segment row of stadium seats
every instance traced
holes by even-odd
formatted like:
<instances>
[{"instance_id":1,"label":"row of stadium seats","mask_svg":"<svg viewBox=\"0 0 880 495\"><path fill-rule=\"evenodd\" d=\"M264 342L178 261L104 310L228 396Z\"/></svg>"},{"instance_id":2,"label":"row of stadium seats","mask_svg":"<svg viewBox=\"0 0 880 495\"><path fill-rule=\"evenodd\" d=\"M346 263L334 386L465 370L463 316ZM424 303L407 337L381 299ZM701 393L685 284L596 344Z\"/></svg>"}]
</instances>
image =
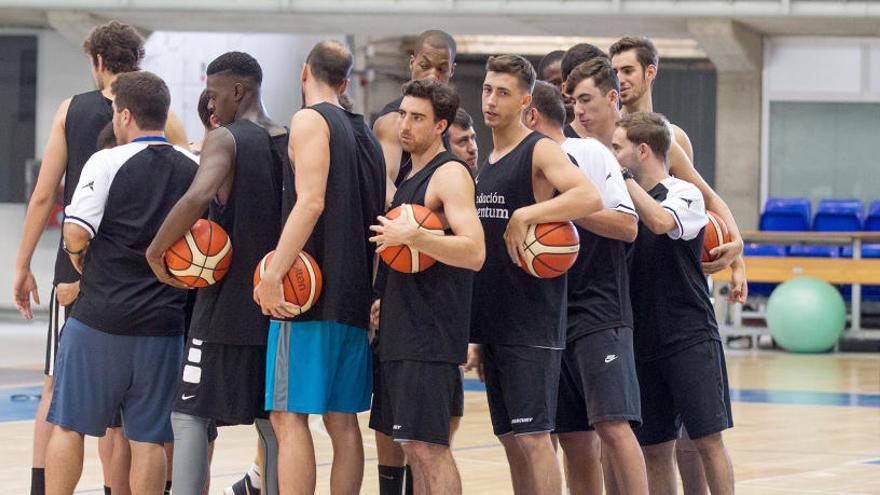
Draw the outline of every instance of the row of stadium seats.
<instances>
[{"instance_id":1,"label":"row of stadium seats","mask_svg":"<svg viewBox=\"0 0 880 495\"><path fill-rule=\"evenodd\" d=\"M807 198L769 198L761 215L760 231L807 231L830 232L880 231L880 200L873 201L868 207L866 216L863 202L859 200L838 200L832 199L820 200L814 218L811 214L811 201ZM774 245L746 244L744 252L745 256L783 257L790 256L802 257L853 258L853 246L793 245ZM777 284L765 283L750 284L750 293L756 296L768 297ZM862 258L880 258L880 244L864 244L861 252ZM880 300L880 287L869 286L863 288L863 300ZM851 292L851 286L839 287L845 298L849 299Z\"/></svg>"},{"instance_id":2,"label":"row of stadium seats","mask_svg":"<svg viewBox=\"0 0 880 495\"><path fill-rule=\"evenodd\" d=\"M811 216L811 201L807 198L769 198L766 203L760 221L760 231L821 231L825 232L834 231L838 232L861 231L880 231L880 200L873 201L868 207L866 216L863 202L859 200L845 200L829 199L821 200L817 207L815 217Z\"/></svg>"}]
</instances>

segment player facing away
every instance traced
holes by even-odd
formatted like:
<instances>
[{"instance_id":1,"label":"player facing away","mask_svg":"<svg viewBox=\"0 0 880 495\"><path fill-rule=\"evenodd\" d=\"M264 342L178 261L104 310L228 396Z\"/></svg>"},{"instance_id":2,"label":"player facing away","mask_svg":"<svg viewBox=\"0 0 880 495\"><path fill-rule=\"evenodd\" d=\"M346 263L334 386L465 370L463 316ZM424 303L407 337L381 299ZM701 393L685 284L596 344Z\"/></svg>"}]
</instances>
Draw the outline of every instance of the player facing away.
<instances>
[{"instance_id":1,"label":"player facing away","mask_svg":"<svg viewBox=\"0 0 880 495\"><path fill-rule=\"evenodd\" d=\"M377 234L370 240L377 243L379 252L395 246L405 245L437 260L438 264L422 272L411 274L388 270L381 303L379 356L383 394L374 397L370 425L400 443L413 470L415 494L461 493L461 481L449 447L451 417L463 414L463 383L459 365L467 359L473 272L481 268L485 255L483 232L474 204L474 185L467 165L445 149L442 136L456 115L458 96L450 86L435 79L409 81L403 88L404 97L400 105L400 136L403 147L412 156L412 169L396 190L392 208L407 204L425 206L440 217L447 235L433 235L413 225L402 215L392 221L380 216L380 224L370 228Z\"/></svg>"},{"instance_id":2,"label":"player facing away","mask_svg":"<svg viewBox=\"0 0 880 495\"><path fill-rule=\"evenodd\" d=\"M529 106L536 77L532 65L521 56L503 55L488 59L482 91L482 107L485 123L492 130L494 149L477 178L477 209L486 237L486 262L475 278L472 305L472 342L480 344L483 371L494 432L505 448L514 486L519 493L561 494L561 474L549 434L554 428L561 355L565 344L566 308L566 276L546 280L532 277L518 266L528 225L581 218L601 209L602 203L597 190L567 158L558 144L524 126L521 119L524 110Z\"/></svg>"},{"instance_id":3,"label":"player facing away","mask_svg":"<svg viewBox=\"0 0 880 495\"><path fill-rule=\"evenodd\" d=\"M722 431L733 426L725 360L707 284L700 263L707 216L702 195L695 185L670 176L666 159L671 140L666 118L654 113L628 114L618 122L613 139L614 152L625 171L626 184L640 218L639 233L633 248L631 299L634 311L636 364L640 387L643 423L637 434L644 451L651 493L666 494L676 493L674 447L684 425L699 452L709 486L712 494L732 494L734 490L733 468L722 438Z\"/></svg>"},{"instance_id":4,"label":"player facing away","mask_svg":"<svg viewBox=\"0 0 880 495\"><path fill-rule=\"evenodd\" d=\"M362 483L364 460L363 446L356 414L370 408L372 373L368 334L374 252L368 228L384 210L386 177L381 147L361 116L345 110L338 101L348 86L353 56L347 47L334 40L316 44L307 57L301 76L305 108L298 111L291 120L288 154L295 169L294 190L285 190L285 223L272 260L253 294L265 314L272 315L266 369L267 376L266 403L279 441L279 485L281 494L314 492L316 480L315 454L308 422L309 414L321 414L334 447L331 491L356 494ZM301 250L312 255L323 273L323 288L319 301L303 315L283 299L281 281Z\"/></svg>"}]
</instances>

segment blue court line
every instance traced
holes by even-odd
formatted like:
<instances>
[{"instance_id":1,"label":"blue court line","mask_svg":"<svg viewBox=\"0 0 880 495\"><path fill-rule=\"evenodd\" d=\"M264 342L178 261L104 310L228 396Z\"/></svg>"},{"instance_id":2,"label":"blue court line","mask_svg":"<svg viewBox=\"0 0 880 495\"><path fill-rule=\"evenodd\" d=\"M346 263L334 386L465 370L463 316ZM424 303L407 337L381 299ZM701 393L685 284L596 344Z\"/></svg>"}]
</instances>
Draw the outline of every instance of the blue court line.
<instances>
[{"instance_id":1,"label":"blue court line","mask_svg":"<svg viewBox=\"0 0 880 495\"><path fill-rule=\"evenodd\" d=\"M880 394L863 394L839 392L823 392L791 390L733 389L730 394L733 402L790 405L803 405L872 408L880 408ZM42 388L38 386L0 389L0 423L7 422L33 419L36 413ZM479 380L469 378L464 380L464 390L468 392L485 392L485 386Z\"/></svg>"}]
</instances>

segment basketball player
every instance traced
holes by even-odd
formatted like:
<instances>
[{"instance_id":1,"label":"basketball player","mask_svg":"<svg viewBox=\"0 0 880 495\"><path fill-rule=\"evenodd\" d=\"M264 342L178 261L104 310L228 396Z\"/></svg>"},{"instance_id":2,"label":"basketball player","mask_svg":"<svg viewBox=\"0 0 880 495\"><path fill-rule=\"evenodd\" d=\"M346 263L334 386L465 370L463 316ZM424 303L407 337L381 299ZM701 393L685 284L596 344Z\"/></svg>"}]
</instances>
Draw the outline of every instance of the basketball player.
<instances>
[{"instance_id":1,"label":"basketball player","mask_svg":"<svg viewBox=\"0 0 880 495\"><path fill-rule=\"evenodd\" d=\"M263 404L266 343L269 321L251 300L253 269L274 244L280 231L283 172L288 166L284 150L288 137L285 128L270 119L262 104L262 70L256 59L244 52L228 52L211 61L206 70L209 108L222 126L207 135L203 146L198 173L191 187L170 212L147 251L148 262L159 280L173 285L177 284L166 271L163 259L165 251L191 227L210 206L209 217L225 229L233 241L234 253L227 275L216 284L198 290L172 421L175 435L174 489L185 494L198 494L204 484L208 466L208 435L211 419L221 426L256 423L263 445L266 464L263 479L269 485L266 492L273 493L274 442ZM250 478L251 484L259 484L260 478Z\"/></svg>"},{"instance_id":2,"label":"basketball player","mask_svg":"<svg viewBox=\"0 0 880 495\"><path fill-rule=\"evenodd\" d=\"M160 78L146 71L122 74L111 84L114 132L120 146L94 154L84 166L71 203L67 208L64 229L64 247L75 269L81 272L83 290L64 329L64 344L59 350L53 397L47 420L55 425L47 450L47 494L72 494L82 473L83 435L100 436L120 408L124 411L123 430L131 445L132 465L130 479L132 493L161 493L165 485L166 463L162 444L173 439L169 417L181 355L186 293L157 282L148 271L142 246L153 236L155 227L190 184L197 168L194 156L180 147L170 146L164 133L170 100L168 88Z\"/></svg>"},{"instance_id":3,"label":"basketball player","mask_svg":"<svg viewBox=\"0 0 880 495\"><path fill-rule=\"evenodd\" d=\"M730 266L732 272L729 299L744 304L748 293L744 261L742 257L743 242L736 222L727 205L705 181L693 166L693 149L687 134L678 126L670 124L674 137L669 163L671 175L695 184L704 196L708 208L720 215L727 225L731 235L731 241L716 248L711 254L718 257L715 261L702 264L704 273L711 274ZM620 98L624 113L653 112L652 90L659 66L658 52L651 40L645 37L624 37L613 44L610 50L612 62L621 84ZM681 440L675 444L685 493L692 495L700 495L707 492L707 485L696 447L688 440L686 430Z\"/></svg>"},{"instance_id":4,"label":"basketball player","mask_svg":"<svg viewBox=\"0 0 880 495\"><path fill-rule=\"evenodd\" d=\"M69 205L83 166L90 156L97 151L96 142L99 133L112 119L112 93L109 87L119 74L137 70L144 55L143 38L129 25L111 21L92 30L83 42L83 50L89 58L91 71L97 90L76 95L63 101L54 116L35 188L32 194L24 224L24 229L17 257L13 289L14 301L21 314L27 319L32 319L31 301L40 304L37 286L30 265L34 252L51 214L58 187L65 178L64 205ZM70 308L79 293L79 275L73 268L66 253L62 251L59 243L50 298L50 317L44 373L46 377L35 422L31 494L38 495L44 494L44 477L45 449L53 427L44 420L52 398L52 379L60 332ZM185 133L179 119L170 114L165 134L173 144L186 145ZM105 436L99 443L102 459L106 459L110 438ZM109 485L109 480L105 466L105 485Z\"/></svg>"},{"instance_id":5,"label":"basketball player","mask_svg":"<svg viewBox=\"0 0 880 495\"><path fill-rule=\"evenodd\" d=\"M461 107L459 107L452 122L447 129L446 134L449 144L449 150L460 160L466 163L472 174L476 174L478 162L478 145L476 139L476 134L472 117Z\"/></svg>"},{"instance_id":6,"label":"basketball player","mask_svg":"<svg viewBox=\"0 0 880 495\"><path fill-rule=\"evenodd\" d=\"M568 485L572 494L602 493L602 477L599 446L595 433L602 440L602 448L613 461L614 474L621 491L628 494L648 494L644 460L632 428L640 424L639 391L632 345L632 310L629 298L629 276L625 245L636 239L638 218L620 172L620 166L609 150L595 139L566 138L563 133L565 113L561 92L549 83L538 81L533 92L531 104L523 118L528 127L556 141L587 175L602 195L605 209L577 221L582 246L576 262L568 274L568 328L559 391L556 431L568 462Z\"/></svg>"},{"instance_id":7,"label":"basketball player","mask_svg":"<svg viewBox=\"0 0 880 495\"><path fill-rule=\"evenodd\" d=\"M589 43L581 43L573 46L566 51L560 63L560 67L562 82L560 89L566 99L571 102L573 119L570 122L564 129L566 137L578 138L579 137L590 137L589 133L583 126L579 120L574 108L574 97L568 93L566 81L574 68L581 64L596 58L602 57L607 58L607 54L599 48Z\"/></svg>"},{"instance_id":8,"label":"basketball player","mask_svg":"<svg viewBox=\"0 0 880 495\"><path fill-rule=\"evenodd\" d=\"M410 57L409 64L411 80L433 78L447 83L452 77L455 70L456 44L452 36L442 30L429 30L420 34L415 41L414 53ZM386 105L379 113L373 123L372 128L382 147L389 179L387 191L389 205L394 193L393 185L407 175L409 154L403 150L399 141L399 116L397 112L403 97L399 97Z\"/></svg>"},{"instance_id":9,"label":"basketball player","mask_svg":"<svg viewBox=\"0 0 880 495\"><path fill-rule=\"evenodd\" d=\"M712 494L732 494L734 490L733 468L722 439L722 431L733 426L724 355L706 282L700 264L704 230L707 220L702 193L694 185L669 175L666 157L672 140L666 119L658 114L635 113L624 116L619 122L613 138L614 153L625 170L626 183L640 217L639 234L634 244L631 295L634 312L636 363L641 392L643 424L636 434L644 450L651 494L672 494L676 492L674 445L684 424L699 453Z\"/></svg>"},{"instance_id":10,"label":"basketball player","mask_svg":"<svg viewBox=\"0 0 880 495\"><path fill-rule=\"evenodd\" d=\"M200 95L197 106L197 110L200 120L203 124L204 132L200 141L190 144L190 148L193 154L197 156L201 153L201 150L208 132L220 126L220 125L216 117L209 108L209 101L210 99L206 88Z\"/></svg>"},{"instance_id":11,"label":"basketball player","mask_svg":"<svg viewBox=\"0 0 880 495\"><path fill-rule=\"evenodd\" d=\"M285 210L290 210L273 257L253 295L265 314L272 315L267 363L266 405L279 440L279 484L282 495L315 491L316 478L315 454L308 422L309 414L320 414L333 444L334 457L330 484L333 493L358 493L362 482L364 461L363 446L356 413L369 409L372 375L368 334L374 250L369 241L369 227L384 210L386 177L382 149L361 115L351 113L339 106L339 96L346 92L352 67L352 53L338 41L319 42L308 55L301 76L305 107L291 119L288 153L295 168L294 191L285 192ZM306 313L297 316L298 309L283 299L281 282L301 250L313 255L323 275L323 288L319 301Z\"/></svg>"},{"instance_id":12,"label":"basketball player","mask_svg":"<svg viewBox=\"0 0 880 495\"><path fill-rule=\"evenodd\" d=\"M537 70L538 79L549 83L558 88L563 95L566 113L566 119L565 124L571 123L574 119L574 114L573 101L564 94L564 80L562 76L562 60L566 52L562 50L555 50L545 55L539 63Z\"/></svg>"},{"instance_id":13,"label":"basketball player","mask_svg":"<svg viewBox=\"0 0 880 495\"><path fill-rule=\"evenodd\" d=\"M561 476L549 433L554 430L561 355L565 345L566 277L539 279L530 275L519 267L528 225L584 217L602 208L601 200L595 187L570 162L557 144L522 125L522 113L529 106L536 77L532 65L522 56L504 55L489 58L482 90L482 108L486 125L493 131L494 150L477 178L477 206L486 237L486 263L474 280L471 341L481 345L482 366L494 431L505 448L516 493L561 494Z\"/></svg>"},{"instance_id":14,"label":"basketball player","mask_svg":"<svg viewBox=\"0 0 880 495\"><path fill-rule=\"evenodd\" d=\"M431 79L409 81L403 88L404 97L400 106L400 140L404 150L411 154L412 170L396 190L392 208L405 204L422 205L441 216L447 235L437 236L417 229L403 215L392 221L380 216L380 224L370 227L377 234L369 240L378 244L377 252L403 245L437 259L438 265L415 275L388 271L381 307L379 355L383 379L382 396L375 397L371 414L371 426L400 443L413 469L415 493L461 494L461 480L449 448L450 421L454 411L463 409L463 383L459 364L466 361L470 321L470 301L473 272L480 269L485 257L485 245L482 228L474 206L474 187L468 166L444 148L442 135L455 119L459 100L454 90L447 84Z\"/></svg>"},{"instance_id":15,"label":"basketball player","mask_svg":"<svg viewBox=\"0 0 880 495\"><path fill-rule=\"evenodd\" d=\"M693 166L693 149L687 134L678 126L670 124L674 137L670 153L670 174L677 178L687 181L697 186L705 198L707 208L721 216L730 231L731 241L712 250L712 256L718 256L716 260L702 265L705 273L710 274L720 271L728 267L732 269L730 300L744 304L747 296L747 286L744 262L742 258L743 244L742 238L735 220L728 206L706 182ZM652 89L659 65L658 53L652 42L646 37L623 37L610 47L611 60L620 82L620 100L624 113L653 112Z\"/></svg>"}]
</instances>

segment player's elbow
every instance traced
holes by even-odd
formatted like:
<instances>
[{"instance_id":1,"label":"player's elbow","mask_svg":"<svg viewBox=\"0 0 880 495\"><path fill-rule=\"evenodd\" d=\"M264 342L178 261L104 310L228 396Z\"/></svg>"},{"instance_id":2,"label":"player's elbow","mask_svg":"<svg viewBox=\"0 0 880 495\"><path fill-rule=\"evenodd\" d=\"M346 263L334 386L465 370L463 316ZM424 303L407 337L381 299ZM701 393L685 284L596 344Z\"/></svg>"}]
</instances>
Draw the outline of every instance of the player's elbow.
<instances>
[{"instance_id":1,"label":"player's elbow","mask_svg":"<svg viewBox=\"0 0 880 495\"><path fill-rule=\"evenodd\" d=\"M636 240L638 232L638 222L635 217L631 217L622 227L621 230L621 236L623 241L630 243L634 242Z\"/></svg>"},{"instance_id":2,"label":"player's elbow","mask_svg":"<svg viewBox=\"0 0 880 495\"><path fill-rule=\"evenodd\" d=\"M481 270L484 264L486 256L484 243L477 243L474 249L471 250L472 255L470 257L468 269L477 272Z\"/></svg>"},{"instance_id":3,"label":"player's elbow","mask_svg":"<svg viewBox=\"0 0 880 495\"><path fill-rule=\"evenodd\" d=\"M56 198L54 193L50 191L45 192L35 191L32 195L30 201L30 208L44 208L51 207L52 204L54 204Z\"/></svg>"},{"instance_id":4,"label":"player's elbow","mask_svg":"<svg viewBox=\"0 0 880 495\"><path fill-rule=\"evenodd\" d=\"M309 217L318 218L323 213L325 206L324 195L311 194L304 197L300 197L297 202L297 206L301 206L304 213Z\"/></svg>"},{"instance_id":5,"label":"player's elbow","mask_svg":"<svg viewBox=\"0 0 880 495\"><path fill-rule=\"evenodd\" d=\"M656 235L662 235L668 233L676 227L674 221L667 217L670 216L665 214L659 217L651 217L644 220L645 224L652 233Z\"/></svg>"}]
</instances>

